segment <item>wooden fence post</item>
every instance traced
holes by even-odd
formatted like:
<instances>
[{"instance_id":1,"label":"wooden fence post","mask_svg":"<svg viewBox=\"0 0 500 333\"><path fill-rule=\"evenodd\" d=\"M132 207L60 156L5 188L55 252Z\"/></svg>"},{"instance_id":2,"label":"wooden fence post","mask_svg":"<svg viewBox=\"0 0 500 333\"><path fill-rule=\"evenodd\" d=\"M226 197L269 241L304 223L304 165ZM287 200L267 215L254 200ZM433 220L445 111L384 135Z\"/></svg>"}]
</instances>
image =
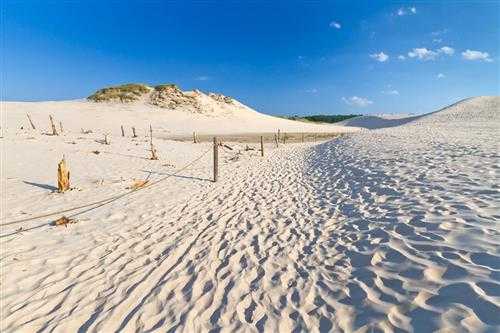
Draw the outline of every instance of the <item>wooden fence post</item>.
<instances>
[{"instance_id":1,"label":"wooden fence post","mask_svg":"<svg viewBox=\"0 0 500 333\"><path fill-rule=\"evenodd\" d=\"M199 143L196 132L193 132L193 143Z\"/></svg>"},{"instance_id":2,"label":"wooden fence post","mask_svg":"<svg viewBox=\"0 0 500 333\"><path fill-rule=\"evenodd\" d=\"M134 138L136 138L137 137L135 129L135 127L132 127L133 137Z\"/></svg>"},{"instance_id":3,"label":"wooden fence post","mask_svg":"<svg viewBox=\"0 0 500 333\"><path fill-rule=\"evenodd\" d=\"M263 136L260 136L260 140L261 152L261 157L264 157L264 149Z\"/></svg>"},{"instance_id":4,"label":"wooden fence post","mask_svg":"<svg viewBox=\"0 0 500 333\"><path fill-rule=\"evenodd\" d=\"M49 119L51 124L52 134L53 135L58 135L56 127L54 123L52 115L49 115Z\"/></svg>"},{"instance_id":5,"label":"wooden fence post","mask_svg":"<svg viewBox=\"0 0 500 333\"><path fill-rule=\"evenodd\" d=\"M125 136L124 129L123 125L121 125L121 132L123 138Z\"/></svg>"},{"instance_id":6,"label":"wooden fence post","mask_svg":"<svg viewBox=\"0 0 500 333\"><path fill-rule=\"evenodd\" d=\"M277 136L278 142L280 139L280 129L278 129Z\"/></svg>"},{"instance_id":7,"label":"wooden fence post","mask_svg":"<svg viewBox=\"0 0 500 333\"><path fill-rule=\"evenodd\" d=\"M108 140L108 134L104 134L104 143L105 145L109 145L110 143Z\"/></svg>"},{"instance_id":8,"label":"wooden fence post","mask_svg":"<svg viewBox=\"0 0 500 333\"><path fill-rule=\"evenodd\" d=\"M37 129L36 128L33 122L32 121L32 120L29 114L27 112L26 116L27 114L28 119L33 130Z\"/></svg>"},{"instance_id":9,"label":"wooden fence post","mask_svg":"<svg viewBox=\"0 0 500 333\"><path fill-rule=\"evenodd\" d=\"M151 158L149 159L154 160L158 160L158 157L156 149L154 148L153 141L153 132L151 124L150 125L150 142Z\"/></svg>"},{"instance_id":10,"label":"wooden fence post","mask_svg":"<svg viewBox=\"0 0 500 333\"><path fill-rule=\"evenodd\" d=\"M301 142L304 143L304 133L302 133L301 136Z\"/></svg>"},{"instance_id":11,"label":"wooden fence post","mask_svg":"<svg viewBox=\"0 0 500 333\"><path fill-rule=\"evenodd\" d=\"M63 133L63 128L62 121L59 122L60 128L60 132Z\"/></svg>"},{"instance_id":12,"label":"wooden fence post","mask_svg":"<svg viewBox=\"0 0 500 333\"><path fill-rule=\"evenodd\" d=\"M286 142L286 133L283 134L282 143L285 144Z\"/></svg>"},{"instance_id":13,"label":"wooden fence post","mask_svg":"<svg viewBox=\"0 0 500 333\"><path fill-rule=\"evenodd\" d=\"M216 182L218 181L218 146L217 137L214 137L213 140L213 181Z\"/></svg>"},{"instance_id":14,"label":"wooden fence post","mask_svg":"<svg viewBox=\"0 0 500 333\"><path fill-rule=\"evenodd\" d=\"M279 146L279 140L277 134L274 134L274 137L276 148L280 147Z\"/></svg>"}]
</instances>

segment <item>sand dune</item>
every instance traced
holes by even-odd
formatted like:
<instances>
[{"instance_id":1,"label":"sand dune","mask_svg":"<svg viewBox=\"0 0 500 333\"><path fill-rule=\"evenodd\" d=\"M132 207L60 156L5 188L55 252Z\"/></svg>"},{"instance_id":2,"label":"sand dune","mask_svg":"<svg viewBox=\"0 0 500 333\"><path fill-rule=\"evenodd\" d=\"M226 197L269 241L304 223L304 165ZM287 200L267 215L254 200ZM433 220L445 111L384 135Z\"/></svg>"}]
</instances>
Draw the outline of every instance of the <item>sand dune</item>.
<instances>
[{"instance_id":1,"label":"sand dune","mask_svg":"<svg viewBox=\"0 0 500 333\"><path fill-rule=\"evenodd\" d=\"M404 117L372 116L360 116L336 123L342 126L349 126L372 129L395 127L407 124L422 124L428 122L432 124L451 122L459 120L462 121L473 121L478 120L480 121L495 120L496 114L490 110L494 109L498 109L498 97L484 96L473 98L465 99L442 109L431 113L415 116Z\"/></svg>"},{"instance_id":2,"label":"sand dune","mask_svg":"<svg viewBox=\"0 0 500 333\"><path fill-rule=\"evenodd\" d=\"M21 128L28 129L30 125L25 113L29 113L38 128L48 131L49 126L48 115L52 115L57 122L62 121L64 127L69 131L79 131L83 128L99 133L121 134L120 126L123 125L129 134L133 125L143 136L148 130L151 123L159 136L166 137L191 135L193 131L203 134L223 134L276 132L279 128L284 132L336 132L340 133L355 132L358 128L333 125L314 124L288 120L267 115L258 112L234 100L231 104L219 103L205 95L199 95L201 110L194 111L189 105L179 107L175 109L167 109L152 105L142 100L130 103L111 102L107 103L96 103L84 100L49 102L2 102L2 108L7 115L3 126L9 133Z\"/></svg>"},{"instance_id":3,"label":"sand dune","mask_svg":"<svg viewBox=\"0 0 500 333\"><path fill-rule=\"evenodd\" d=\"M123 190L136 177L158 179L198 156L204 156L196 165L162 183L98 209L85 210L74 216L79 222L66 228L47 226L46 219L2 227L2 331L99 331L103 332L172 331L322 331L496 331L500 325L500 216L499 165L500 97L481 97L463 102L396 127L353 133L329 142L283 145L276 149L267 143L265 159L236 145L234 150L221 150L221 181L210 183L210 145L157 140L162 162L144 159L146 140L112 137L112 146L99 145L92 136L65 134L63 138L20 133L3 138L7 159L4 179L6 220L12 220L104 197ZM65 150L78 188L62 195L49 192L54 174L53 164ZM25 103L6 121L17 125ZM5 236L20 227L35 229ZM90 114L86 106L78 111L81 116ZM103 152L98 155L90 153L97 148ZM42 105L32 107L46 113Z\"/></svg>"}]
</instances>

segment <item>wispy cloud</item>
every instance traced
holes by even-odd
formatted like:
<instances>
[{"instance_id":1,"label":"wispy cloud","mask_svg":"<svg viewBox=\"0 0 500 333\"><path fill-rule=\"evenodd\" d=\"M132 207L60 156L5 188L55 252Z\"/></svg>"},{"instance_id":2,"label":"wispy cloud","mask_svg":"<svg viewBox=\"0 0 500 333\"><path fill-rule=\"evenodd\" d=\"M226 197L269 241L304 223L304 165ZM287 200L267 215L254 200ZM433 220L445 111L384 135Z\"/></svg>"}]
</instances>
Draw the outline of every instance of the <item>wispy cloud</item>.
<instances>
[{"instance_id":1,"label":"wispy cloud","mask_svg":"<svg viewBox=\"0 0 500 333\"><path fill-rule=\"evenodd\" d=\"M312 94L316 94L318 93L318 89L316 88L309 88L311 89L306 89L305 92L308 93Z\"/></svg>"},{"instance_id":2,"label":"wispy cloud","mask_svg":"<svg viewBox=\"0 0 500 333\"><path fill-rule=\"evenodd\" d=\"M210 80L210 77L208 76L199 76L194 79L197 81L205 81Z\"/></svg>"},{"instance_id":3,"label":"wispy cloud","mask_svg":"<svg viewBox=\"0 0 500 333\"><path fill-rule=\"evenodd\" d=\"M416 7L412 6L413 7L402 7L397 10L395 14L398 16L413 15L417 14L417 10Z\"/></svg>"},{"instance_id":4,"label":"wispy cloud","mask_svg":"<svg viewBox=\"0 0 500 333\"><path fill-rule=\"evenodd\" d=\"M341 24L339 22L335 21L331 21L329 24L330 27L333 28L337 29L341 29Z\"/></svg>"},{"instance_id":5,"label":"wispy cloud","mask_svg":"<svg viewBox=\"0 0 500 333\"><path fill-rule=\"evenodd\" d=\"M346 97L342 97L342 100L348 105L358 107L366 107L374 103L366 98L356 96L352 96L347 98Z\"/></svg>"},{"instance_id":6,"label":"wispy cloud","mask_svg":"<svg viewBox=\"0 0 500 333\"><path fill-rule=\"evenodd\" d=\"M480 51L472 50L467 49L466 51L462 52L462 56L465 60L476 61L480 61L491 62L493 61L490 57L489 53Z\"/></svg>"},{"instance_id":7,"label":"wispy cloud","mask_svg":"<svg viewBox=\"0 0 500 333\"><path fill-rule=\"evenodd\" d=\"M407 58L403 55L398 55L397 59L398 58L400 60L404 60Z\"/></svg>"},{"instance_id":8,"label":"wispy cloud","mask_svg":"<svg viewBox=\"0 0 500 333\"><path fill-rule=\"evenodd\" d=\"M436 78L437 76L437 79L439 79L445 78L445 75L442 73L438 73L440 74L437 74Z\"/></svg>"},{"instance_id":9,"label":"wispy cloud","mask_svg":"<svg viewBox=\"0 0 500 333\"><path fill-rule=\"evenodd\" d=\"M380 92L385 95L399 95L399 91L398 90L394 90L395 89L391 90L388 90Z\"/></svg>"},{"instance_id":10,"label":"wispy cloud","mask_svg":"<svg viewBox=\"0 0 500 333\"><path fill-rule=\"evenodd\" d=\"M441 29L443 30L439 30L431 32L431 35L434 36L440 36L445 34L449 32L449 29Z\"/></svg>"},{"instance_id":11,"label":"wispy cloud","mask_svg":"<svg viewBox=\"0 0 500 333\"><path fill-rule=\"evenodd\" d=\"M384 62L388 60L389 58L389 56L383 52L379 52L381 53L375 53L370 55L370 57L380 62Z\"/></svg>"}]
</instances>

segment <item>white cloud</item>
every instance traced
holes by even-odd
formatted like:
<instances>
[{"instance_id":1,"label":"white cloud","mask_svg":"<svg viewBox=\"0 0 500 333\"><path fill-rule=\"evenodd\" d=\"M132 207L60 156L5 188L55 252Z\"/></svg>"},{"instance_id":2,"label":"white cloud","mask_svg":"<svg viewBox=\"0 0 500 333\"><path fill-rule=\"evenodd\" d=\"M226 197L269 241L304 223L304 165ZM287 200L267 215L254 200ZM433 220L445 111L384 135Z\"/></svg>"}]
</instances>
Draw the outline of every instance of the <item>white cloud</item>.
<instances>
[{"instance_id":1,"label":"white cloud","mask_svg":"<svg viewBox=\"0 0 500 333\"><path fill-rule=\"evenodd\" d=\"M416 7L412 6L414 7L405 7L407 8L402 7L397 10L396 14L397 16L414 15L418 12L417 11Z\"/></svg>"},{"instance_id":2,"label":"white cloud","mask_svg":"<svg viewBox=\"0 0 500 333\"><path fill-rule=\"evenodd\" d=\"M338 29L341 29L341 25L340 23L335 21L331 21L329 25L330 27Z\"/></svg>"},{"instance_id":3,"label":"white cloud","mask_svg":"<svg viewBox=\"0 0 500 333\"><path fill-rule=\"evenodd\" d=\"M398 55L398 59L400 60L404 60L407 58L403 55Z\"/></svg>"},{"instance_id":4,"label":"white cloud","mask_svg":"<svg viewBox=\"0 0 500 333\"><path fill-rule=\"evenodd\" d=\"M453 55L455 51L453 48L446 46L442 47L437 51L440 52L441 52L447 55Z\"/></svg>"},{"instance_id":5,"label":"white cloud","mask_svg":"<svg viewBox=\"0 0 500 333\"><path fill-rule=\"evenodd\" d=\"M389 95L399 95L399 92L396 90L388 90L386 91L382 91L382 94Z\"/></svg>"},{"instance_id":6,"label":"white cloud","mask_svg":"<svg viewBox=\"0 0 500 333\"><path fill-rule=\"evenodd\" d=\"M374 103L366 98L355 96L353 96L348 98L342 97L342 100L347 104L352 106L361 107L366 107L369 105L373 104Z\"/></svg>"},{"instance_id":7,"label":"white cloud","mask_svg":"<svg viewBox=\"0 0 500 333\"><path fill-rule=\"evenodd\" d=\"M445 75L442 73L438 73L440 74L437 74L436 78L437 76L437 79L439 79L445 78Z\"/></svg>"},{"instance_id":8,"label":"white cloud","mask_svg":"<svg viewBox=\"0 0 500 333\"><path fill-rule=\"evenodd\" d=\"M448 46L444 46L440 48L435 50L424 48L415 48L411 51L408 52L408 56L411 58L416 58L423 61L434 60L440 56L442 55L446 55L450 56L454 54L455 50L452 48Z\"/></svg>"},{"instance_id":9,"label":"white cloud","mask_svg":"<svg viewBox=\"0 0 500 333\"><path fill-rule=\"evenodd\" d=\"M316 94L318 93L318 89L314 88L310 88L312 89L306 89L306 92L312 94Z\"/></svg>"},{"instance_id":10,"label":"white cloud","mask_svg":"<svg viewBox=\"0 0 500 333\"><path fill-rule=\"evenodd\" d=\"M438 53L434 51L430 50L426 48L415 48L411 51L407 53L410 58L418 58L419 60L423 60L425 61L430 60L434 60L438 55Z\"/></svg>"},{"instance_id":11,"label":"white cloud","mask_svg":"<svg viewBox=\"0 0 500 333\"><path fill-rule=\"evenodd\" d=\"M370 57L380 62L384 62L388 60L389 58L389 56L383 52L381 52L379 53L371 54Z\"/></svg>"},{"instance_id":12,"label":"white cloud","mask_svg":"<svg viewBox=\"0 0 500 333\"><path fill-rule=\"evenodd\" d=\"M474 60L490 62L494 61L492 60L487 52L484 52L472 50L467 49L466 51L462 52L462 57L467 60L476 61Z\"/></svg>"},{"instance_id":13,"label":"white cloud","mask_svg":"<svg viewBox=\"0 0 500 333\"><path fill-rule=\"evenodd\" d=\"M210 77L208 76L199 76L195 78L195 80L200 81L205 81L210 80Z\"/></svg>"}]
</instances>

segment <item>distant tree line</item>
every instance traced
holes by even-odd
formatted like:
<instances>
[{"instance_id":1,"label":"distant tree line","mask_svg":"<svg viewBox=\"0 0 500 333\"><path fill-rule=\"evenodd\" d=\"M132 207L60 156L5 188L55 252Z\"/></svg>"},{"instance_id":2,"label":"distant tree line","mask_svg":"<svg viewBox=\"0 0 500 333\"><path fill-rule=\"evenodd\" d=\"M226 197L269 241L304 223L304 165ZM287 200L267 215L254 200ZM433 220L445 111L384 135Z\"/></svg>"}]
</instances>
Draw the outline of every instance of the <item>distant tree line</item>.
<instances>
[{"instance_id":1,"label":"distant tree line","mask_svg":"<svg viewBox=\"0 0 500 333\"><path fill-rule=\"evenodd\" d=\"M334 123L349 119L351 118L360 116L361 115L352 114L348 115L319 115L301 116L293 115L295 116L291 116L285 117L291 120L305 121L316 122L330 123Z\"/></svg>"}]
</instances>

